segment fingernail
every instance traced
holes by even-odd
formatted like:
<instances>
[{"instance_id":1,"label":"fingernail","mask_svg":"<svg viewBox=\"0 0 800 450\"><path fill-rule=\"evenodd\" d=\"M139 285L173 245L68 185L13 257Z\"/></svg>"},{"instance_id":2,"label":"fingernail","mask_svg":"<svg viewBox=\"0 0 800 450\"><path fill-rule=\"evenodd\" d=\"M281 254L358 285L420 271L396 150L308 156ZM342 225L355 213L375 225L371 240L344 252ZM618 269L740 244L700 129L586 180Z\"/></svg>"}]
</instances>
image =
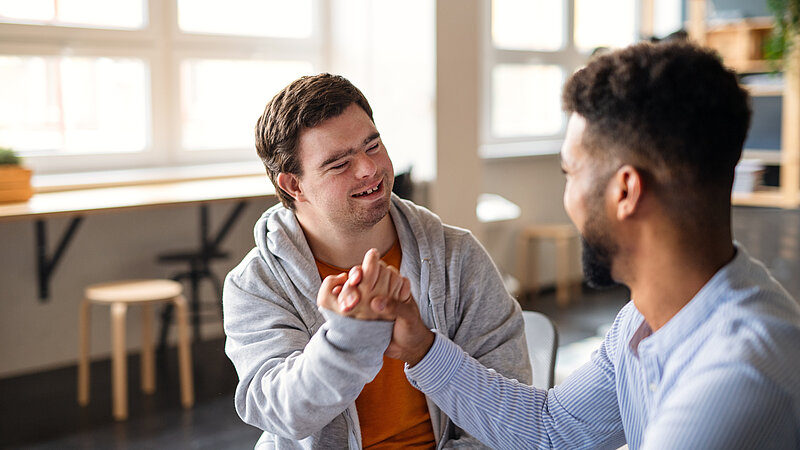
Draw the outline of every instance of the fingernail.
<instances>
[{"instance_id":1,"label":"fingernail","mask_svg":"<svg viewBox=\"0 0 800 450\"><path fill-rule=\"evenodd\" d=\"M383 311L384 310L386 306L386 302L383 300L379 300L378 302L377 300L377 305L376 305L379 311Z\"/></svg>"},{"instance_id":2,"label":"fingernail","mask_svg":"<svg viewBox=\"0 0 800 450\"><path fill-rule=\"evenodd\" d=\"M348 305L351 305L357 301L356 296L353 294L351 294L347 296L347 301Z\"/></svg>"}]
</instances>

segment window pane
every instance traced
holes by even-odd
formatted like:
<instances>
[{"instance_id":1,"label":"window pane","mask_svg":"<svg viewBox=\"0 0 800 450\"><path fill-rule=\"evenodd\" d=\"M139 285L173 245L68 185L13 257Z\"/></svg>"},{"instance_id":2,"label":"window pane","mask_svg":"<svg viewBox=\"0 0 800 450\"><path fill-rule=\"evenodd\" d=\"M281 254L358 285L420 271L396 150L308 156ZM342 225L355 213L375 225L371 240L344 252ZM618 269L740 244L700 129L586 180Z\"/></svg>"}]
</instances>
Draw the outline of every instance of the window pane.
<instances>
[{"instance_id":1,"label":"window pane","mask_svg":"<svg viewBox=\"0 0 800 450\"><path fill-rule=\"evenodd\" d=\"M147 117L148 71L144 61L132 59L24 56L0 56L0 145L16 148L24 155L43 154L75 154L132 152L144 150L148 141Z\"/></svg>"},{"instance_id":2,"label":"window pane","mask_svg":"<svg viewBox=\"0 0 800 450\"><path fill-rule=\"evenodd\" d=\"M564 76L563 70L559 66L549 65L497 65L492 70L492 133L495 137L540 136L557 134L562 130L564 118L560 108L560 94Z\"/></svg>"},{"instance_id":3,"label":"window pane","mask_svg":"<svg viewBox=\"0 0 800 450\"><path fill-rule=\"evenodd\" d=\"M635 41L636 35L635 22L636 24L635 14L638 9L634 0L608 0L604 1L590 0L575 0L575 43L579 50L589 52L598 47L620 48L629 45Z\"/></svg>"},{"instance_id":4,"label":"window pane","mask_svg":"<svg viewBox=\"0 0 800 450\"><path fill-rule=\"evenodd\" d=\"M146 22L144 0L0 0L0 17L3 21L55 25L72 25L105 28L115 28L134 29L143 28Z\"/></svg>"},{"instance_id":5,"label":"window pane","mask_svg":"<svg viewBox=\"0 0 800 450\"><path fill-rule=\"evenodd\" d=\"M182 144L184 149L192 150L211 149L254 148L254 127L266 104L279 90L298 77L312 73L313 66L307 61L253 61L188 59L181 63L181 90Z\"/></svg>"},{"instance_id":6,"label":"window pane","mask_svg":"<svg viewBox=\"0 0 800 450\"><path fill-rule=\"evenodd\" d=\"M526 50L553 51L561 49L564 45L564 19L562 2L551 0L492 0L492 33L494 44L497 48Z\"/></svg>"},{"instance_id":7,"label":"window pane","mask_svg":"<svg viewBox=\"0 0 800 450\"><path fill-rule=\"evenodd\" d=\"M197 33L242 35L253 36L295 38L309 38L312 33L312 0L228 0L223 4L218 0L178 0L178 14L179 26L183 31Z\"/></svg>"},{"instance_id":8,"label":"window pane","mask_svg":"<svg viewBox=\"0 0 800 450\"><path fill-rule=\"evenodd\" d=\"M682 18L682 0L654 0L653 12L654 32L654 36L663 37L679 30L683 27Z\"/></svg>"}]
</instances>

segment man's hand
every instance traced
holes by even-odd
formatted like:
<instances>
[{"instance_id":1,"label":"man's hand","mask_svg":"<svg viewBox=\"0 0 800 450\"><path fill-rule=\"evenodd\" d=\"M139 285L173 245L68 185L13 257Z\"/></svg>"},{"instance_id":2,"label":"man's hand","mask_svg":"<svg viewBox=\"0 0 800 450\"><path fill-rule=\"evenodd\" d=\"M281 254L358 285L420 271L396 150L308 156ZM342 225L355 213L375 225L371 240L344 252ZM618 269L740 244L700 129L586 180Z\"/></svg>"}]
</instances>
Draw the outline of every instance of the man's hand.
<instances>
[{"instance_id":1,"label":"man's hand","mask_svg":"<svg viewBox=\"0 0 800 450\"><path fill-rule=\"evenodd\" d=\"M411 366L416 365L427 354L434 342L434 333L430 331L421 318L417 302L411 297L408 301L400 302L395 306L396 318L391 342L384 354L388 357L405 361Z\"/></svg>"},{"instance_id":2,"label":"man's hand","mask_svg":"<svg viewBox=\"0 0 800 450\"><path fill-rule=\"evenodd\" d=\"M343 315L366 320L395 320L391 342L385 353L388 357L405 361L412 366L418 363L428 352L434 341L434 335L423 322L416 302L411 295L409 281L393 267L388 266L380 260L377 250L372 249L366 253L362 266L354 266L347 275L343 274L328 277L324 280L318 296L318 305Z\"/></svg>"},{"instance_id":3,"label":"man's hand","mask_svg":"<svg viewBox=\"0 0 800 450\"><path fill-rule=\"evenodd\" d=\"M323 282L318 295L317 302L319 306L332 310L342 315L364 320L394 320L394 310L398 302L411 297L410 290L410 285L407 279L401 276L395 268L387 265L380 259L377 250L372 249L366 253L362 266L355 266L347 275L343 274L327 277Z\"/></svg>"}]
</instances>

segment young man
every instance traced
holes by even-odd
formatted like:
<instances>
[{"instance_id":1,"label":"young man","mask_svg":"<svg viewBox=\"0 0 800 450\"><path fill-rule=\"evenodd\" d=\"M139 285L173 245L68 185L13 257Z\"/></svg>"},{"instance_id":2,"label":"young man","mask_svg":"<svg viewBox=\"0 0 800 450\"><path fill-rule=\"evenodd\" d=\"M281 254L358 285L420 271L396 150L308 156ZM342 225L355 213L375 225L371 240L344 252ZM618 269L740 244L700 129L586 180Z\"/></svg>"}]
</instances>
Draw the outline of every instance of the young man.
<instances>
[{"instance_id":1,"label":"young man","mask_svg":"<svg viewBox=\"0 0 800 450\"><path fill-rule=\"evenodd\" d=\"M519 305L507 294L488 254L468 231L444 225L429 211L392 195L393 167L373 120L371 107L360 91L342 77L325 74L296 80L270 100L256 127L256 147L282 203L266 211L255 227L256 246L226 278L223 297L226 350L240 377L235 396L235 408L244 421L265 431L256 447L271 448L374 448L383 447L438 448L479 443L454 426L440 410L406 380L402 361L382 357L391 337L392 322L364 322L318 311L316 300L322 279L329 276L328 287L341 289L347 269L361 262L367 249L376 248L385 262L411 281L409 289L418 300L426 325L447 336L484 364L509 377L529 382L531 378Z\"/></svg>"},{"instance_id":2,"label":"young man","mask_svg":"<svg viewBox=\"0 0 800 450\"><path fill-rule=\"evenodd\" d=\"M563 95L565 109L571 114L560 158L567 181L563 204L584 239L584 269L588 280L598 286L619 282L630 287L632 301L622 309L592 360L551 390L539 390L489 371L439 332L427 332L412 301L399 302L390 354L408 361L407 376L459 425L490 446L500 448L616 448L625 443L632 449L675 449L800 448L800 307L758 261L752 260L742 246L732 241L730 196L735 166L740 156L750 117L747 93L737 83L736 75L722 66L717 55L686 43L642 44L596 58L568 80ZM369 298L376 264L363 267L367 288L358 287L360 298ZM408 299L401 291L387 296L385 288L378 302L389 318L394 312L386 297ZM341 311L333 296L320 296L321 305ZM358 276L341 291L349 296Z\"/></svg>"}]
</instances>

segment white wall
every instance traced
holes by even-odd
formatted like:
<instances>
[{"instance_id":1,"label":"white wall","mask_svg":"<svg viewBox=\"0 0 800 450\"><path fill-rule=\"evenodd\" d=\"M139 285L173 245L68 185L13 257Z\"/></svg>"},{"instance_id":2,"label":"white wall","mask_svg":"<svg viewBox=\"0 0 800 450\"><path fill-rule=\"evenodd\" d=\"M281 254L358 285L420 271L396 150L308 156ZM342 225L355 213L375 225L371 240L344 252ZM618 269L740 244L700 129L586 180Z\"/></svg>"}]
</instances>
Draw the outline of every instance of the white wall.
<instances>
[{"instance_id":1,"label":"white wall","mask_svg":"<svg viewBox=\"0 0 800 450\"><path fill-rule=\"evenodd\" d=\"M197 205L146 210L111 212L85 216L52 278L50 299L45 303L39 302L37 289L34 220L0 222L0 343L0 378L76 363L78 351L78 308L83 288L88 284L125 278L168 277L181 266L167 266L156 264L156 255L168 250L197 248L199 223ZM252 226L267 206L263 201L252 200L222 246L232 255L229 260L216 263L213 270L222 279L253 245ZM92 306L92 358L101 358L110 355L109 307ZM139 311L131 307L128 314L128 349L139 348ZM47 220L50 253L68 222L65 217ZM215 204L211 206L212 231L216 230L221 219L234 204ZM221 336L221 320L203 326L204 337ZM214 294L207 285L203 293L205 301L213 302Z\"/></svg>"},{"instance_id":2,"label":"white wall","mask_svg":"<svg viewBox=\"0 0 800 450\"><path fill-rule=\"evenodd\" d=\"M526 225L571 223L563 207L563 195L565 179L561 171L558 155L547 155L515 158L483 160L484 192L498 194L520 206L521 210L521 217L513 221L485 226L482 241L502 272L517 276L517 243L518 231ZM553 245L541 244L538 257L539 279L542 285L552 285L555 279L554 262L555 253ZM573 279L580 280L582 276L580 264L574 263L571 273ZM573 245L573 261L579 261L580 253L577 245ZM527 286L524 280L520 280L523 286Z\"/></svg>"}]
</instances>

